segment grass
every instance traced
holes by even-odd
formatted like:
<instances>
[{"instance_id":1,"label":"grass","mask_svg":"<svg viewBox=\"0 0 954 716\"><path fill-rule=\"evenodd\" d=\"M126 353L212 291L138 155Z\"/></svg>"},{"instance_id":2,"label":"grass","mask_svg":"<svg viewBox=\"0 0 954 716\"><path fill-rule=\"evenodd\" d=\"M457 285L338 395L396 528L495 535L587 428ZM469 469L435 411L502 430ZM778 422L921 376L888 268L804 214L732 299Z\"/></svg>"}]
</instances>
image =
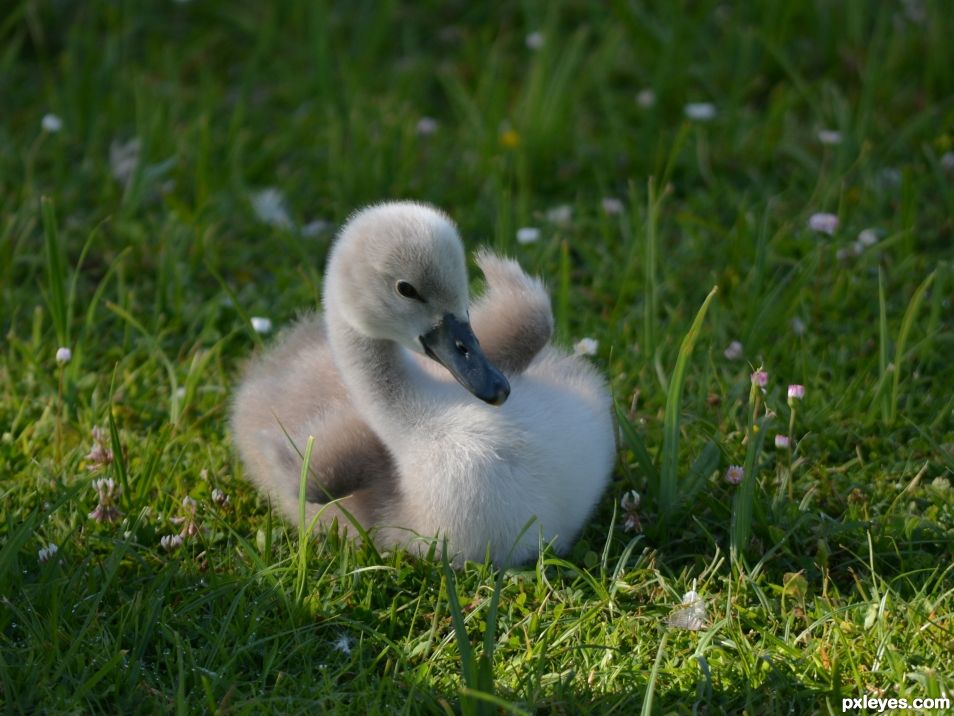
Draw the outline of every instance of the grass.
<instances>
[{"instance_id":1,"label":"grass","mask_svg":"<svg viewBox=\"0 0 954 716\"><path fill-rule=\"evenodd\" d=\"M842 698L954 698L954 367L954 251L954 57L952 5L944 2L522 3L491 11L486 4L281 2L21 2L0 19L0 425L0 701L5 712L376 712L841 713ZM317 303L333 228L368 201L413 197L443 206L458 221L469 248L488 243L513 255L553 287L560 343L593 337L620 414L621 454L610 488L571 553L502 573L477 563L453 573L439 564L327 537L299 540L300 525L282 523L244 480L226 431L229 397L242 363L261 342L247 319L266 315L278 326ZM697 633L669 627L667 619L693 584L708 606L708 623ZM271 225L257 219L250 197L269 186L283 195L288 218ZM116 523L96 522L94 478L120 485ZM771 448L789 423L786 384L805 384L789 453ZM754 424L748 375L761 365L770 375L759 403L776 417ZM633 488L641 493L641 533L624 531L619 498ZM160 545L188 517L193 498L200 531L171 552ZM743 500L722 477L727 465L745 463L752 493ZM840 217L833 236L808 230L808 216L825 210ZM97 425L114 458L107 466L87 457ZM689 121L682 107L702 100L716 105L712 121ZM750 505L748 533L732 532L739 501ZM880 237L876 245L852 251L857 233L870 226ZM519 245L516 230L539 226L539 242ZM550 222L547 211L571 206L570 222ZM58 133L40 129L47 112L63 119ZM722 355L733 339L745 346L739 361ZM417 133L422 116L438 120L435 134ZM304 235L300 228L320 218L332 228ZM837 145L818 141L822 128L841 133ZM524 37L539 29L545 43L532 51ZM603 210L606 196L622 200L622 214ZM59 366L53 356L67 343L73 359ZM635 101L646 87L655 93L652 107ZM37 553L52 542L59 551L43 563ZM704 322L692 323L714 285ZM114 166L123 148L139 160Z\"/></svg>"}]
</instances>

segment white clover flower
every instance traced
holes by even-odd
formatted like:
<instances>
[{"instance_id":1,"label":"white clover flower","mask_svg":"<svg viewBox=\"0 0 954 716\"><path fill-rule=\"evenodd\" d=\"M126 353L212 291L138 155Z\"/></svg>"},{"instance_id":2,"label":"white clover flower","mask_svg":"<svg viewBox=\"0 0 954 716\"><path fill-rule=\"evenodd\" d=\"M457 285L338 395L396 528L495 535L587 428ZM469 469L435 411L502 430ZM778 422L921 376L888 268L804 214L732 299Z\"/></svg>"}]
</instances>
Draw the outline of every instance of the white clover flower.
<instances>
[{"instance_id":1,"label":"white clover flower","mask_svg":"<svg viewBox=\"0 0 954 716\"><path fill-rule=\"evenodd\" d=\"M574 345L574 353L577 355L583 355L590 356L595 355L598 349L598 341L592 338L584 337Z\"/></svg>"},{"instance_id":2,"label":"white clover flower","mask_svg":"<svg viewBox=\"0 0 954 716\"><path fill-rule=\"evenodd\" d=\"M69 363L72 357L72 353L70 348L66 347L61 347L56 350L55 359L58 364L63 365Z\"/></svg>"},{"instance_id":3,"label":"white clover flower","mask_svg":"<svg viewBox=\"0 0 954 716\"><path fill-rule=\"evenodd\" d=\"M55 114L51 113L47 113L42 117L41 126L43 130L51 134L60 132L63 127L63 122L61 118Z\"/></svg>"},{"instance_id":4,"label":"white clover flower","mask_svg":"<svg viewBox=\"0 0 954 716\"><path fill-rule=\"evenodd\" d=\"M517 230L516 237L519 244L528 244L536 242L540 239L541 231L535 227L524 227Z\"/></svg>"},{"instance_id":5,"label":"white clover flower","mask_svg":"<svg viewBox=\"0 0 954 716\"><path fill-rule=\"evenodd\" d=\"M439 123L434 118L428 117L423 117L417 122L416 129L416 133L420 136L425 137L434 135L439 130Z\"/></svg>"},{"instance_id":6,"label":"white clover flower","mask_svg":"<svg viewBox=\"0 0 954 716\"><path fill-rule=\"evenodd\" d=\"M774 438L774 444L777 449L788 449L790 446L790 438L785 435L777 434Z\"/></svg>"},{"instance_id":7,"label":"white clover flower","mask_svg":"<svg viewBox=\"0 0 954 716\"><path fill-rule=\"evenodd\" d=\"M656 96L654 91L650 88L644 88L638 92L635 99L638 106L644 109L648 109L654 106L656 102Z\"/></svg>"},{"instance_id":8,"label":"white clover flower","mask_svg":"<svg viewBox=\"0 0 954 716\"><path fill-rule=\"evenodd\" d=\"M626 512L630 512L639 508L641 501L641 497L638 491L634 490L630 490L623 494L620 504L622 509Z\"/></svg>"},{"instance_id":9,"label":"white clover flower","mask_svg":"<svg viewBox=\"0 0 954 716\"><path fill-rule=\"evenodd\" d=\"M601 202L602 209L607 215L612 216L623 214L624 209L624 205L622 201L615 197L604 197Z\"/></svg>"},{"instance_id":10,"label":"white clover flower","mask_svg":"<svg viewBox=\"0 0 954 716\"><path fill-rule=\"evenodd\" d=\"M109 159L112 176L121 184L127 185L134 175L140 161L141 141L137 138L133 138L124 143L114 139L111 143L109 150Z\"/></svg>"},{"instance_id":11,"label":"white clover flower","mask_svg":"<svg viewBox=\"0 0 954 716\"><path fill-rule=\"evenodd\" d=\"M351 639L346 634L341 633L333 645L334 648L347 656L351 654L352 648Z\"/></svg>"},{"instance_id":12,"label":"white clover flower","mask_svg":"<svg viewBox=\"0 0 954 716\"><path fill-rule=\"evenodd\" d=\"M815 213L810 216L808 222L808 227L812 230L830 235L834 235L838 228L839 220L835 214L821 212L823 213Z\"/></svg>"},{"instance_id":13,"label":"white clover flower","mask_svg":"<svg viewBox=\"0 0 954 716\"><path fill-rule=\"evenodd\" d=\"M685 116L689 119L694 121L705 122L710 121L715 118L717 112L716 108L712 103L704 102L687 103L684 108Z\"/></svg>"},{"instance_id":14,"label":"white clover flower","mask_svg":"<svg viewBox=\"0 0 954 716\"><path fill-rule=\"evenodd\" d=\"M818 130L817 137L821 144L832 146L841 144L843 140L841 132L834 130L826 129Z\"/></svg>"},{"instance_id":15,"label":"white clover flower","mask_svg":"<svg viewBox=\"0 0 954 716\"><path fill-rule=\"evenodd\" d=\"M790 323L790 327L792 331L796 336L800 336L804 334L806 330L806 325L804 321L800 318L796 316L791 319Z\"/></svg>"},{"instance_id":16,"label":"white clover flower","mask_svg":"<svg viewBox=\"0 0 954 716\"><path fill-rule=\"evenodd\" d=\"M54 543L50 543L47 547L41 548L38 552L38 558L40 563L45 563L58 553L58 546Z\"/></svg>"},{"instance_id":17,"label":"white clover flower","mask_svg":"<svg viewBox=\"0 0 954 716\"><path fill-rule=\"evenodd\" d=\"M253 210L261 222L274 227L288 230L294 226L288 211L283 194L277 188L269 187L252 194L250 198Z\"/></svg>"},{"instance_id":18,"label":"white clover flower","mask_svg":"<svg viewBox=\"0 0 954 716\"><path fill-rule=\"evenodd\" d=\"M743 356L744 350L743 344L737 340L732 340L723 353L724 357L730 360L738 360Z\"/></svg>"},{"instance_id":19,"label":"white clover flower","mask_svg":"<svg viewBox=\"0 0 954 716\"><path fill-rule=\"evenodd\" d=\"M172 551L182 546L184 541L183 537L178 534L174 535L166 535L161 538L160 543L161 547L167 551Z\"/></svg>"},{"instance_id":20,"label":"white clover flower","mask_svg":"<svg viewBox=\"0 0 954 716\"><path fill-rule=\"evenodd\" d=\"M525 43L527 48L535 51L541 49L545 42L544 34L539 31L534 31L526 36Z\"/></svg>"},{"instance_id":21,"label":"white clover flower","mask_svg":"<svg viewBox=\"0 0 954 716\"><path fill-rule=\"evenodd\" d=\"M550 209L546 213L546 220L551 223L557 225L564 226L570 223L572 219L573 209L571 205L559 205Z\"/></svg>"},{"instance_id":22,"label":"white clover flower","mask_svg":"<svg viewBox=\"0 0 954 716\"><path fill-rule=\"evenodd\" d=\"M740 484L744 477L744 470L742 466L736 465L730 465L725 472L724 478L729 484L736 485Z\"/></svg>"},{"instance_id":23,"label":"white clover flower","mask_svg":"<svg viewBox=\"0 0 954 716\"><path fill-rule=\"evenodd\" d=\"M254 331L260 334L268 334L272 329L272 321L266 317L254 316L249 318Z\"/></svg>"},{"instance_id":24,"label":"white clover flower","mask_svg":"<svg viewBox=\"0 0 954 716\"><path fill-rule=\"evenodd\" d=\"M945 171L950 172L954 172L954 151L948 151L943 154L940 161L942 167Z\"/></svg>"},{"instance_id":25,"label":"white clover flower","mask_svg":"<svg viewBox=\"0 0 954 716\"><path fill-rule=\"evenodd\" d=\"M705 602L696 591L694 581L692 589L683 595L681 602L681 607L673 611L668 618L667 622L670 627L696 631L701 629L705 626L707 619L707 611Z\"/></svg>"},{"instance_id":26,"label":"white clover flower","mask_svg":"<svg viewBox=\"0 0 954 716\"><path fill-rule=\"evenodd\" d=\"M229 496L220 489L218 488L214 488L211 494L212 501L217 505L222 506L226 506L229 502Z\"/></svg>"},{"instance_id":27,"label":"white clover flower","mask_svg":"<svg viewBox=\"0 0 954 716\"><path fill-rule=\"evenodd\" d=\"M117 486L112 478L101 478L93 481L92 486L98 497L97 506L88 514L88 518L103 523L113 523L119 521L122 514L115 505L115 501L121 490Z\"/></svg>"}]
</instances>

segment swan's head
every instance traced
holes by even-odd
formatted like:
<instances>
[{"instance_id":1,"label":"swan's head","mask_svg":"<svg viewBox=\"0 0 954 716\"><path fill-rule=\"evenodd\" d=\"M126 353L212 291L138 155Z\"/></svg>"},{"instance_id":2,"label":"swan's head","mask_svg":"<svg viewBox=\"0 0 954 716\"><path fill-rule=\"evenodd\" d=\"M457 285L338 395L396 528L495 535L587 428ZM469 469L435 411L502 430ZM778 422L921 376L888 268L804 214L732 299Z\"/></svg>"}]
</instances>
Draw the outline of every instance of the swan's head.
<instances>
[{"instance_id":1,"label":"swan's head","mask_svg":"<svg viewBox=\"0 0 954 716\"><path fill-rule=\"evenodd\" d=\"M485 402L500 406L507 398L510 390L508 381L484 356L468 320L468 282L464 250L455 226L447 216L432 207L410 202L397 202L372 206L354 214L344 227L330 254L324 289L325 310L332 308L355 330L371 338L394 341L413 351L425 354L446 367L462 386Z\"/></svg>"}]
</instances>

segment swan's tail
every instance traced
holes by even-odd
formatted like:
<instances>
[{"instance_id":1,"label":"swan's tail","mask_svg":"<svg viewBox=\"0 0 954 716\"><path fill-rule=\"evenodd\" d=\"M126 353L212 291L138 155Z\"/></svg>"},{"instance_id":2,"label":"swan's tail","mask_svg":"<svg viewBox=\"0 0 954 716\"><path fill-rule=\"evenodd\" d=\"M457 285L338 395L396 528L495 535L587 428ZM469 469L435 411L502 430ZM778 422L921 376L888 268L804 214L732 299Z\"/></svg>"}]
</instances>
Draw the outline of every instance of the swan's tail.
<instances>
[{"instance_id":1,"label":"swan's tail","mask_svg":"<svg viewBox=\"0 0 954 716\"><path fill-rule=\"evenodd\" d=\"M475 303L470 312L471 323L488 359L506 373L515 374L522 372L551 338L554 324L550 299L542 281L526 274L516 261L501 257L487 250L480 250L474 258L488 281L488 289Z\"/></svg>"}]
</instances>

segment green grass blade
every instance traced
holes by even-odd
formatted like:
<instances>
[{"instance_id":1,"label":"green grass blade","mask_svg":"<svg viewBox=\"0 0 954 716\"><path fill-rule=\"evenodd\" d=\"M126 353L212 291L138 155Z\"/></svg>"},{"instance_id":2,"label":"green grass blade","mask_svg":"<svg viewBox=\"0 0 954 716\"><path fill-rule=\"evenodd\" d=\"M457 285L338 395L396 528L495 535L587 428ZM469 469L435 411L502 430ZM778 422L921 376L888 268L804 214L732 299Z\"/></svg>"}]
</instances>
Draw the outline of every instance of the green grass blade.
<instances>
[{"instance_id":1,"label":"green grass blade","mask_svg":"<svg viewBox=\"0 0 954 716\"><path fill-rule=\"evenodd\" d=\"M665 647L669 632L667 631L663 633L658 647L656 657L646 686L646 690L643 698L642 707L640 712L641 716L652 716L652 710L656 686L660 669L665 652Z\"/></svg>"},{"instance_id":2,"label":"green grass blade","mask_svg":"<svg viewBox=\"0 0 954 716\"><path fill-rule=\"evenodd\" d=\"M309 435L305 448L302 465L299 476L298 515L298 546L296 582L296 602L301 603L304 597L307 578L307 570L308 548L310 541L309 526L306 522L306 508L307 488L309 473L309 468L315 440L314 436Z\"/></svg>"},{"instance_id":3,"label":"green grass blade","mask_svg":"<svg viewBox=\"0 0 954 716\"><path fill-rule=\"evenodd\" d=\"M718 290L716 285L706 297L682 343L678 355L675 368L671 377L667 394L663 431L664 435L663 440L659 492L659 504L661 520L665 521L671 515L676 503L678 488L678 463L679 429L682 393L688 361L698 336L708 308Z\"/></svg>"},{"instance_id":4,"label":"green grass blade","mask_svg":"<svg viewBox=\"0 0 954 716\"><path fill-rule=\"evenodd\" d=\"M887 424L892 425L896 420L901 368L908 337L927 290L935 277L936 272L932 272L918 287L912 297L903 317L901 327L895 347L893 372Z\"/></svg>"},{"instance_id":5,"label":"green grass blade","mask_svg":"<svg viewBox=\"0 0 954 716\"><path fill-rule=\"evenodd\" d=\"M751 533L751 528L755 494L755 488L757 483L756 468L757 461L762 449L768 418L763 417L748 433L748 440L745 461L743 466L744 474L742 482L738 487L733 502L731 522L730 547L730 555L733 561L743 554Z\"/></svg>"},{"instance_id":6,"label":"green grass blade","mask_svg":"<svg viewBox=\"0 0 954 716\"><path fill-rule=\"evenodd\" d=\"M450 612L456 640L461 659L462 679L466 688L480 690L478 680L478 671L472 648L466 628L456 589L456 579L447 557L448 544L445 539L441 553L441 561ZM483 708L469 696L461 699L461 710L467 716L471 716L482 712Z\"/></svg>"}]
</instances>

